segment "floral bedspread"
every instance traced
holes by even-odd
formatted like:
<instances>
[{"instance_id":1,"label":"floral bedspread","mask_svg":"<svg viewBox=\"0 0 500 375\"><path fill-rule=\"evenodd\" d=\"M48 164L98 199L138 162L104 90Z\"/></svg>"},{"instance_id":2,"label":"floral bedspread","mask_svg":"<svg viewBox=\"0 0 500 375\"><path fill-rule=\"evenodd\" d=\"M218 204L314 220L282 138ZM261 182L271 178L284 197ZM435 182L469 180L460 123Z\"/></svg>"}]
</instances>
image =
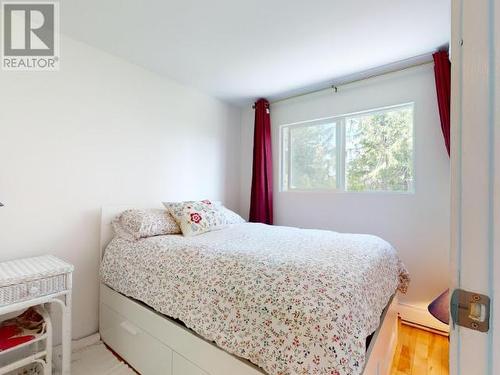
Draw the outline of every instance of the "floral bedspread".
<instances>
[{"instance_id":1,"label":"floral bedspread","mask_svg":"<svg viewBox=\"0 0 500 375\"><path fill-rule=\"evenodd\" d=\"M253 362L271 375L308 374L356 375L362 373L365 357L365 339L378 328L383 309L397 289L405 293L409 280L408 273L390 244L376 236L352 234L245 223L232 225L225 229L187 238L180 235L168 235L148 238L133 242L116 238L108 245L101 267L101 277L103 282L120 293L142 301L163 314L180 320L200 335L229 352Z\"/></svg>"}]
</instances>

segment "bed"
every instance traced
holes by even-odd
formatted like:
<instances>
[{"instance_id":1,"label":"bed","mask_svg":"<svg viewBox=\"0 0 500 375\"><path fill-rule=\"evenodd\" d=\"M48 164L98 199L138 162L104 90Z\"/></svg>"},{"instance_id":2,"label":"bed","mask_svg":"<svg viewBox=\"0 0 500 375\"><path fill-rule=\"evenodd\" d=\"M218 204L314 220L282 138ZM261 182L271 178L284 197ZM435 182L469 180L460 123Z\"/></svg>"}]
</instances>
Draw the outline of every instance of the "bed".
<instances>
[{"instance_id":1,"label":"bed","mask_svg":"<svg viewBox=\"0 0 500 375\"><path fill-rule=\"evenodd\" d=\"M224 229L189 238L173 235L152 237L135 242L113 237L109 225L114 216L128 207L102 208L101 249L105 250L101 265L100 331L103 341L143 374L201 375L258 374L385 374L389 372L396 336L396 315L391 306L394 294L407 287L408 276L395 251L388 243L375 236L346 234L325 231L269 226L253 223L235 224Z\"/></svg>"}]
</instances>

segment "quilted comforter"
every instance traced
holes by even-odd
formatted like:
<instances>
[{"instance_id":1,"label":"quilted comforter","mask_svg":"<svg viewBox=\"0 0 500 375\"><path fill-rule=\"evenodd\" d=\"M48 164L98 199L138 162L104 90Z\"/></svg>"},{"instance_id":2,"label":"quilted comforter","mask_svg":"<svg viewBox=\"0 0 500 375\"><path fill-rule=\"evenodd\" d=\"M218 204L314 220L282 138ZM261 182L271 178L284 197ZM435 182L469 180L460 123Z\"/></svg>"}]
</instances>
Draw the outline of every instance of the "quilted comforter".
<instances>
[{"instance_id":1,"label":"quilted comforter","mask_svg":"<svg viewBox=\"0 0 500 375\"><path fill-rule=\"evenodd\" d=\"M398 290L405 293L409 280L408 274L392 245L373 235L349 234L246 223L233 225L225 229L187 238L177 235L152 237L133 242L116 237L108 245L101 266L101 281L121 293L142 301L161 313L179 320L203 337L229 352L253 362L271 375L299 374L317 374L356 375L362 373L365 357L365 340L379 326L381 313L393 294Z\"/></svg>"}]
</instances>

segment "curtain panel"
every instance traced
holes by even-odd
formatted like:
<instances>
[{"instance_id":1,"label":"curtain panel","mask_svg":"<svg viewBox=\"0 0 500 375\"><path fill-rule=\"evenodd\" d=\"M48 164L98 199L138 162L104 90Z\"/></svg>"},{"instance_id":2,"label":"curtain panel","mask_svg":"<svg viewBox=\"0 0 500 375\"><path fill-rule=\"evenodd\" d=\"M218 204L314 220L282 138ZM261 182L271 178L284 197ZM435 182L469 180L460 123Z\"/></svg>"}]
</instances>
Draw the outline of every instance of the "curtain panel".
<instances>
[{"instance_id":1,"label":"curtain panel","mask_svg":"<svg viewBox=\"0 0 500 375\"><path fill-rule=\"evenodd\" d=\"M273 224L273 177L271 135L271 127L269 103L266 99L259 99L255 104L255 118L254 137L253 160L251 196L250 213L249 218L251 222L258 222L268 224Z\"/></svg>"},{"instance_id":2,"label":"curtain panel","mask_svg":"<svg viewBox=\"0 0 500 375\"><path fill-rule=\"evenodd\" d=\"M451 88L451 65L447 51L440 51L433 54L436 89L442 131L446 148L449 156L450 154L450 110Z\"/></svg>"}]
</instances>

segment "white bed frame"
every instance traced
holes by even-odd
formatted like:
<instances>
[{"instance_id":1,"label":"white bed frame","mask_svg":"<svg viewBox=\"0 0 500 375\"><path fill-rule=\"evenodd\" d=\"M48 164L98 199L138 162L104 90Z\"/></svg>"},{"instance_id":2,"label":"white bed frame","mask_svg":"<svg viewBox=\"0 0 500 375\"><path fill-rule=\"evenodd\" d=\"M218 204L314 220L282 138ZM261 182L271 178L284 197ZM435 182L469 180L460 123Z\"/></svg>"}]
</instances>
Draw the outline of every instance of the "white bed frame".
<instances>
[{"instance_id":1,"label":"white bed frame","mask_svg":"<svg viewBox=\"0 0 500 375\"><path fill-rule=\"evenodd\" d=\"M159 313L140 302L124 296L101 283L100 294L99 330L103 341L142 375L262 375L263 371L249 362L228 353L214 344L205 340L191 330L171 319ZM367 361L365 366L364 375L389 375L397 342L397 314L394 308L397 302L395 297L385 309L381 319L382 323L373 336L367 352ZM101 221L100 250L101 259L105 248L113 236L111 224L112 219L124 210L132 208L162 208L157 204L137 206L110 206L102 208Z\"/></svg>"}]
</instances>

